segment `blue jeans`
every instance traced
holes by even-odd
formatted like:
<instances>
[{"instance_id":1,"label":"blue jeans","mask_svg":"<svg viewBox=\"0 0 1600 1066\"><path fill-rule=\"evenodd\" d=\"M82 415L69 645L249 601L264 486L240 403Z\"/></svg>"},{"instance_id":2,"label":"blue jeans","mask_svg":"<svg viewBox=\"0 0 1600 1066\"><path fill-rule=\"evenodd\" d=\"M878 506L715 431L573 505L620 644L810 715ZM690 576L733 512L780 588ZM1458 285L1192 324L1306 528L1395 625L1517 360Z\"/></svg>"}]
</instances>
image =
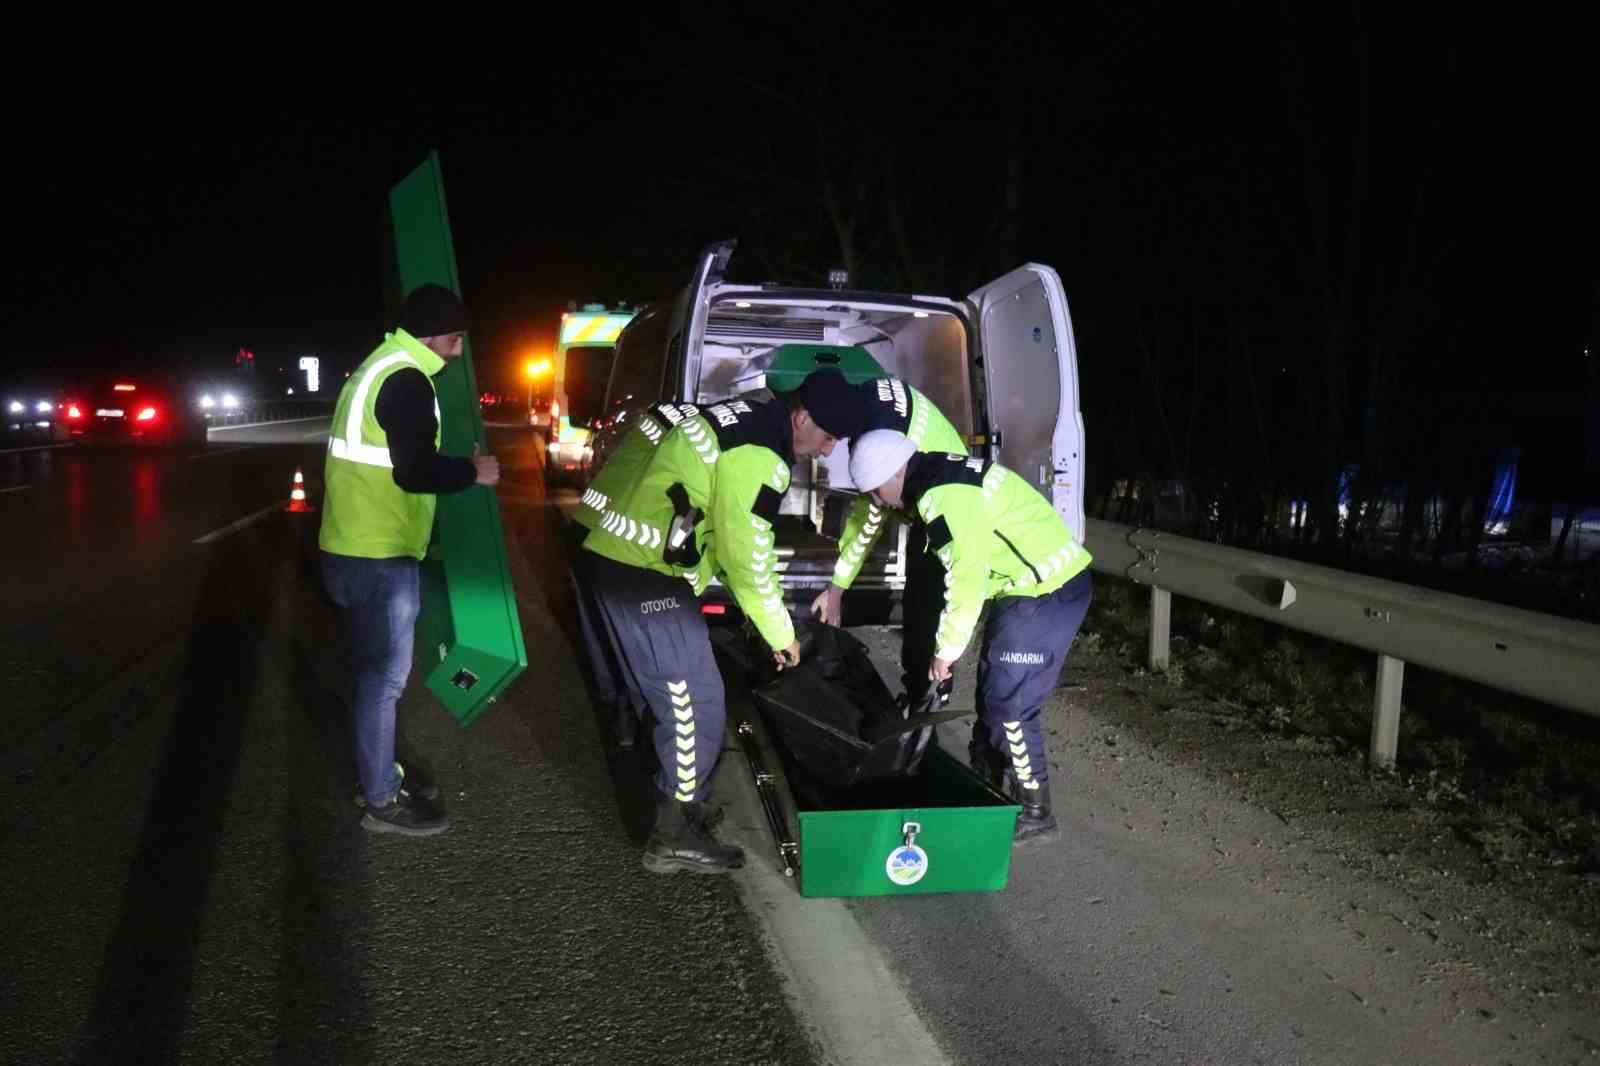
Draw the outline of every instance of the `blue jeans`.
<instances>
[{"instance_id":1,"label":"blue jeans","mask_svg":"<svg viewBox=\"0 0 1600 1066\"><path fill-rule=\"evenodd\" d=\"M355 749L361 786L369 806L385 806L396 798L402 782L394 756L396 705L411 672L415 624L420 604L417 561L411 557L375 559L323 553L323 576L331 599L341 608L343 628L355 676L353 715Z\"/></svg>"}]
</instances>

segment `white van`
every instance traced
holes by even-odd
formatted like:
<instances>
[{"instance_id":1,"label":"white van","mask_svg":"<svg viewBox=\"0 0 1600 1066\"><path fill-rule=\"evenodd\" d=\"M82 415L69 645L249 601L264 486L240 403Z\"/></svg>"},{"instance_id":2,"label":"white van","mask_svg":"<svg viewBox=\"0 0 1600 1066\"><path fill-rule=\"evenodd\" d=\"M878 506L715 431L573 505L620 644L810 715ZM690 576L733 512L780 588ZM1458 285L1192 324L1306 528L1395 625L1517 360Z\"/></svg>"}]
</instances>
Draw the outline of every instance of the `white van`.
<instances>
[{"instance_id":1,"label":"white van","mask_svg":"<svg viewBox=\"0 0 1600 1066\"><path fill-rule=\"evenodd\" d=\"M889 373L903 379L931 398L977 453L998 460L1037 487L1051 501L1080 542L1084 535L1084 437L1071 318L1060 278L1050 266L1026 264L961 298L733 283L723 281L736 242L728 239L703 251L688 283L674 298L644 307L620 334L601 417L594 421L589 464L597 472L641 408L661 400L707 404L749 392L763 393L774 348L790 343L863 347ZM831 578L844 507L855 490L848 478L848 447L840 445L831 457L797 463L778 523L779 570L788 603L807 602ZM906 529L889 529L852 588L852 618L875 597L890 607L904 587Z\"/></svg>"}]
</instances>

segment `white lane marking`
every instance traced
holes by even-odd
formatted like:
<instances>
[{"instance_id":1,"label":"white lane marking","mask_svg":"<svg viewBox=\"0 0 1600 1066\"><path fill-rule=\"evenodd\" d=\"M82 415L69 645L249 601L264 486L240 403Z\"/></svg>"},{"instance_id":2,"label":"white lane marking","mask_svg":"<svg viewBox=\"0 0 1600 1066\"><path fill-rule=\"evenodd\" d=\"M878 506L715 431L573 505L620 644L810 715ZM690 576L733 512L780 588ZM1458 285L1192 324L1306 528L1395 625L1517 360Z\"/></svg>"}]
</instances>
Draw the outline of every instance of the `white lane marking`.
<instances>
[{"instance_id":1,"label":"white lane marking","mask_svg":"<svg viewBox=\"0 0 1600 1066\"><path fill-rule=\"evenodd\" d=\"M223 538L255 522L269 514L281 508L282 504L274 503L240 519L226 526L197 538L193 543L197 545L207 544Z\"/></svg>"},{"instance_id":2,"label":"white lane marking","mask_svg":"<svg viewBox=\"0 0 1600 1066\"><path fill-rule=\"evenodd\" d=\"M10 493L24 491L32 487L31 485L19 485L4 488L0 488L0 493Z\"/></svg>"},{"instance_id":3,"label":"white lane marking","mask_svg":"<svg viewBox=\"0 0 1600 1066\"><path fill-rule=\"evenodd\" d=\"M73 446L70 442L46 445L25 447L0 450L0 454L8 454L64 448Z\"/></svg>"},{"instance_id":4,"label":"white lane marking","mask_svg":"<svg viewBox=\"0 0 1600 1066\"><path fill-rule=\"evenodd\" d=\"M247 445L242 445L224 449L204 451L187 457L190 461L235 453L241 451L250 450L251 446Z\"/></svg>"},{"instance_id":5,"label":"white lane marking","mask_svg":"<svg viewBox=\"0 0 1600 1066\"><path fill-rule=\"evenodd\" d=\"M797 1013L839 1066L878 1066L883 1063L917 1063L926 1066L949 1066L950 1062L914 1008L908 994L873 941L840 899L803 898L777 867L771 838L742 746L724 752L723 760L739 764L724 771L738 770L729 787L725 840L745 847L746 865L731 876L744 904L761 927L779 969L788 979L784 987Z\"/></svg>"},{"instance_id":6,"label":"white lane marking","mask_svg":"<svg viewBox=\"0 0 1600 1066\"><path fill-rule=\"evenodd\" d=\"M214 426L208 427L208 434L266 426L287 425L311 421L327 421L331 427L331 416L316 416L303 418L222 426Z\"/></svg>"},{"instance_id":7,"label":"white lane marking","mask_svg":"<svg viewBox=\"0 0 1600 1066\"><path fill-rule=\"evenodd\" d=\"M317 437L325 437L330 433L331 425L330 426L317 429L310 433L302 435L301 439L309 439Z\"/></svg>"}]
</instances>

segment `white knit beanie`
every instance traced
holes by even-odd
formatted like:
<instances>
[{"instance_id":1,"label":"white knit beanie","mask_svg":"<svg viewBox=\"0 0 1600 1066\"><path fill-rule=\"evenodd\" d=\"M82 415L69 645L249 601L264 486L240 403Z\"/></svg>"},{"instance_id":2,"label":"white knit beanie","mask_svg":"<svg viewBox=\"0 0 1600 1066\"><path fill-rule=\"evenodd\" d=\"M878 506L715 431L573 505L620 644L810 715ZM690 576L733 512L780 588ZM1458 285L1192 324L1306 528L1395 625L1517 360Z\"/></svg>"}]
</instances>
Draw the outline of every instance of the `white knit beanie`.
<instances>
[{"instance_id":1,"label":"white knit beanie","mask_svg":"<svg viewBox=\"0 0 1600 1066\"><path fill-rule=\"evenodd\" d=\"M877 489L897 473L916 451L916 447L906 435L892 430L871 430L849 444L849 472L851 480L858 490L864 493Z\"/></svg>"}]
</instances>

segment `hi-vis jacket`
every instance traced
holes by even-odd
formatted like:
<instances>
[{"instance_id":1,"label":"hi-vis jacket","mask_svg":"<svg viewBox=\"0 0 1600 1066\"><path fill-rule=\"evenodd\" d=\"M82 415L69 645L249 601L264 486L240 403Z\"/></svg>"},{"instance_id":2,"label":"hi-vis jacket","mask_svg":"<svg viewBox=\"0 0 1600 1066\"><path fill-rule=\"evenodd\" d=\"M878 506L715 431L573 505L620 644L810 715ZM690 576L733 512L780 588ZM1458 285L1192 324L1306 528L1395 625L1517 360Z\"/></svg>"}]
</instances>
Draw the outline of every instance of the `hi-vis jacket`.
<instances>
[{"instance_id":1,"label":"hi-vis jacket","mask_svg":"<svg viewBox=\"0 0 1600 1066\"><path fill-rule=\"evenodd\" d=\"M1089 566L1092 556L1074 540L1062 519L1038 491L1008 469L983 459L954 454L915 454L909 459L903 498L905 508L913 508L928 526L928 550L936 555L946 571L946 601L937 626L935 656L948 662L956 661L971 642L985 600L1007 596L1035 597L1052 593Z\"/></svg>"},{"instance_id":2,"label":"hi-vis jacket","mask_svg":"<svg viewBox=\"0 0 1600 1066\"><path fill-rule=\"evenodd\" d=\"M700 409L693 404L658 403L649 406L642 411L590 484L573 516L579 524L591 530L600 526L606 509L594 506L595 501L618 498L637 481L657 449L671 429L700 414Z\"/></svg>"},{"instance_id":3,"label":"hi-vis jacket","mask_svg":"<svg viewBox=\"0 0 1600 1066\"><path fill-rule=\"evenodd\" d=\"M434 494L405 492L395 482L387 437L375 414L378 393L390 375L406 369L420 370L429 380L444 367L444 360L403 330L396 330L354 371L340 393L329 432L329 449L324 473L325 499L319 535L319 547L333 554L371 558L424 557L430 540L436 503Z\"/></svg>"},{"instance_id":4,"label":"hi-vis jacket","mask_svg":"<svg viewBox=\"0 0 1600 1066\"><path fill-rule=\"evenodd\" d=\"M968 444L926 395L896 378L883 378L857 384L855 388L867 394L865 431L888 429L905 434L921 453L965 453ZM885 512L863 494L852 506L839 538L841 550L831 582L842 589L850 588L882 533Z\"/></svg>"},{"instance_id":5,"label":"hi-vis jacket","mask_svg":"<svg viewBox=\"0 0 1600 1066\"><path fill-rule=\"evenodd\" d=\"M583 547L621 563L689 580L696 596L718 575L771 647L782 650L795 640L777 576L773 528L794 460L792 431L785 403L732 400L710 406L659 404L647 410L583 496L575 518L590 530Z\"/></svg>"}]
</instances>

